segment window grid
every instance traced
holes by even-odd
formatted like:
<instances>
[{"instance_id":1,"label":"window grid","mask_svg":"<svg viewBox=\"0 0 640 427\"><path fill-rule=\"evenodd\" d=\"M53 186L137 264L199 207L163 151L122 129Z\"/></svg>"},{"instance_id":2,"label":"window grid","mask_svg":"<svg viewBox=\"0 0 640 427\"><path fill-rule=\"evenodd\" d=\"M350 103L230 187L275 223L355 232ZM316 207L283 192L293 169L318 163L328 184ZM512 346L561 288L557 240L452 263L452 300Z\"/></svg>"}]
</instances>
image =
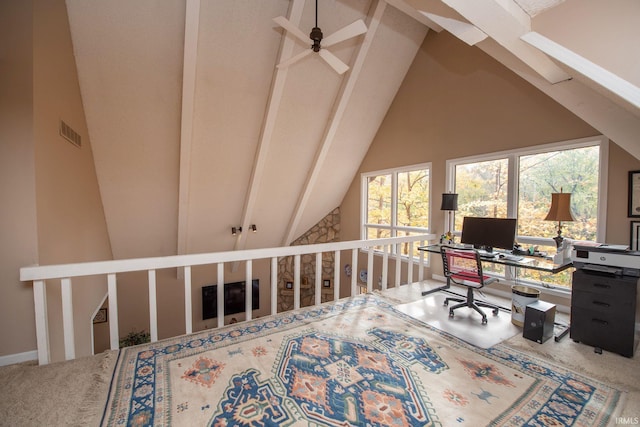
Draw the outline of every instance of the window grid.
<instances>
[{"instance_id":1,"label":"window grid","mask_svg":"<svg viewBox=\"0 0 640 427\"><path fill-rule=\"evenodd\" d=\"M429 233L431 217L431 164L429 163L400 168L366 173L362 174L362 181L361 236L362 239L371 239L381 237L395 237L405 234L424 234ZM399 195L398 187L399 183L399 174L416 172L424 170L427 182L427 186L426 190L428 201L426 208L427 226L425 227L408 225L398 225L399 217L398 213ZM390 224L380 223L375 223L372 213L370 202L380 200L380 195L376 198L371 196L372 188L369 183L374 182L380 176L389 176L391 181L390 190ZM417 247L414 251L414 256L418 256ZM391 247L393 254L396 251L395 247ZM406 248L402 248L404 253ZM406 252L402 255L408 255Z\"/></svg>"},{"instance_id":2,"label":"window grid","mask_svg":"<svg viewBox=\"0 0 640 427\"><path fill-rule=\"evenodd\" d=\"M608 147L608 141L603 137L593 137L532 147L458 159L447 160L446 190L450 192L456 192L456 170L457 166L501 159L508 159L507 210L506 217L517 218L518 214L520 167L520 161L521 157L557 151L563 152L579 148L594 147L599 147L598 163L599 167L598 174L598 203L596 217L597 222L596 241L602 241L605 235L606 215L606 206L599 201L606 200L606 186ZM547 287L557 286L561 289L566 289L570 287L570 278L567 274L556 277L541 277L524 272L520 272L520 280L535 284L539 283ZM517 235L516 239L521 244L545 246L555 250L555 244L551 241L551 237ZM508 279L517 279L516 273L507 269L504 273L499 275ZM454 227L454 234L460 236L461 229ZM461 225L461 217L453 223Z\"/></svg>"}]
</instances>

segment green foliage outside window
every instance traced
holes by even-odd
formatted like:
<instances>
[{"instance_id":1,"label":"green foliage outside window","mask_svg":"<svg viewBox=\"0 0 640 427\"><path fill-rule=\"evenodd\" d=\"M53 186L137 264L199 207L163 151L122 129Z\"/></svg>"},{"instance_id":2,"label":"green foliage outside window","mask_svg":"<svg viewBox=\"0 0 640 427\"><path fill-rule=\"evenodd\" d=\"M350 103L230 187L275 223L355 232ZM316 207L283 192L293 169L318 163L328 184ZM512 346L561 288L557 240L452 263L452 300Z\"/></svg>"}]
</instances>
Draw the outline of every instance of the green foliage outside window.
<instances>
[{"instance_id":1,"label":"green foliage outside window","mask_svg":"<svg viewBox=\"0 0 640 427\"><path fill-rule=\"evenodd\" d=\"M551 238L557 234L558 223L544 220L549 210L551 199L551 193L571 193L572 209L575 221L562 223L562 236L575 240L596 240L598 223L597 222L599 179L599 167L600 146L588 146L519 156L515 156L463 164L455 165L455 190L458 194L458 210L455 215L455 229L461 231L464 216L471 216L505 218L518 216L518 236ZM521 278L563 286L570 286L571 281L570 272L551 276L534 271L526 270L520 273ZM509 167L516 167L517 193L513 195L508 195L509 181ZM509 214L509 196L517 197L517 211L513 214ZM555 253L555 246L540 246L539 250L551 254Z\"/></svg>"},{"instance_id":2,"label":"green foliage outside window","mask_svg":"<svg viewBox=\"0 0 640 427\"><path fill-rule=\"evenodd\" d=\"M420 233L412 229L421 228L427 231L429 227L430 181L430 169L421 167L414 170L407 170L370 176L366 177L367 202L366 211L366 238L375 239L396 236L407 236ZM402 245L401 251L404 255L408 255L410 245ZM416 247L413 254L418 255Z\"/></svg>"}]
</instances>

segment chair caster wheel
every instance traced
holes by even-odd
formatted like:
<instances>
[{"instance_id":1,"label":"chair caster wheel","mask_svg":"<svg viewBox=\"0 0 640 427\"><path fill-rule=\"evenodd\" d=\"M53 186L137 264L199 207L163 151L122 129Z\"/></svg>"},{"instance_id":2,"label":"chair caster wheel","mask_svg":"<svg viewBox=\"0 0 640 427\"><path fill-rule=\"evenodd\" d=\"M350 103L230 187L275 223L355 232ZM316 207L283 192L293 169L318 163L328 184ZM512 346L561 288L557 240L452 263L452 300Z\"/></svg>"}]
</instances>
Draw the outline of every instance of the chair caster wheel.
<instances>
[{"instance_id":1,"label":"chair caster wheel","mask_svg":"<svg viewBox=\"0 0 640 427\"><path fill-rule=\"evenodd\" d=\"M448 306L448 302L446 299L444 302L444 306Z\"/></svg>"},{"instance_id":2,"label":"chair caster wheel","mask_svg":"<svg viewBox=\"0 0 640 427\"><path fill-rule=\"evenodd\" d=\"M482 324L487 324L487 319L485 318L482 319Z\"/></svg>"},{"instance_id":3,"label":"chair caster wheel","mask_svg":"<svg viewBox=\"0 0 640 427\"><path fill-rule=\"evenodd\" d=\"M450 310L449 313L449 317L452 318L454 317L454 311Z\"/></svg>"},{"instance_id":4,"label":"chair caster wheel","mask_svg":"<svg viewBox=\"0 0 640 427\"><path fill-rule=\"evenodd\" d=\"M492 310L493 313L496 317L499 313L499 310L500 309L496 308Z\"/></svg>"}]
</instances>

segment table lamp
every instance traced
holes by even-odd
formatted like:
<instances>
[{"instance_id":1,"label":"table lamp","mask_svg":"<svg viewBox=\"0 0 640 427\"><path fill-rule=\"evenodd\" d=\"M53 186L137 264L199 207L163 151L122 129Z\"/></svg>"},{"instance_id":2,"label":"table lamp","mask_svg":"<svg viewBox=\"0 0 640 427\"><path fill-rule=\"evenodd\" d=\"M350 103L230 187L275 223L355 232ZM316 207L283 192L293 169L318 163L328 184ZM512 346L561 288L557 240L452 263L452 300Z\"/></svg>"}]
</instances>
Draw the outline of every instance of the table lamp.
<instances>
[{"instance_id":1,"label":"table lamp","mask_svg":"<svg viewBox=\"0 0 640 427\"><path fill-rule=\"evenodd\" d=\"M458 200L458 193L443 193L442 196L441 210L446 211L447 219L447 230L446 235L448 240L450 241L454 238L451 232L452 227L451 214L452 211L456 211L458 208L457 204Z\"/></svg>"},{"instance_id":2,"label":"table lamp","mask_svg":"<svg viewBox=\"0 0 640 427\"><path fill-rule=\"evenodd\" d=\"M575 221L571 209L571 193L562 193L562 188L560 193L552 193L551 207L545 219L548 221L558 221L558 234L553 238L558 249L560 248L564 239L561 234L562 228L562 221Z\"/></svg>"}]
</instances>

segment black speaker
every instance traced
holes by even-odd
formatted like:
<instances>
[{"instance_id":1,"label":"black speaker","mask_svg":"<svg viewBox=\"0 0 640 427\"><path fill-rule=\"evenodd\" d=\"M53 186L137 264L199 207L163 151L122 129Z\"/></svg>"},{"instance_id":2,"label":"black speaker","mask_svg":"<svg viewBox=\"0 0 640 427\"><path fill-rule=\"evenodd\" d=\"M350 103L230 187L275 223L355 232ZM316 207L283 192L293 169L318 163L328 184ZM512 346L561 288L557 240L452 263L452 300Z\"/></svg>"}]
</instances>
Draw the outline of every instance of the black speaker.
<instances>
[{"instance_id":1,"label":"black speaker","mask_svg":"<svg viewBox=\"0 0 640 427\"><path fill-rule=\"evenodd\" d=\"M553 336L555 319L556 305L539 300L527 305L525 311L525 316L523 328L523 337L535 341L539 343L543 343Z\"/></svg>"}]
</instances>

